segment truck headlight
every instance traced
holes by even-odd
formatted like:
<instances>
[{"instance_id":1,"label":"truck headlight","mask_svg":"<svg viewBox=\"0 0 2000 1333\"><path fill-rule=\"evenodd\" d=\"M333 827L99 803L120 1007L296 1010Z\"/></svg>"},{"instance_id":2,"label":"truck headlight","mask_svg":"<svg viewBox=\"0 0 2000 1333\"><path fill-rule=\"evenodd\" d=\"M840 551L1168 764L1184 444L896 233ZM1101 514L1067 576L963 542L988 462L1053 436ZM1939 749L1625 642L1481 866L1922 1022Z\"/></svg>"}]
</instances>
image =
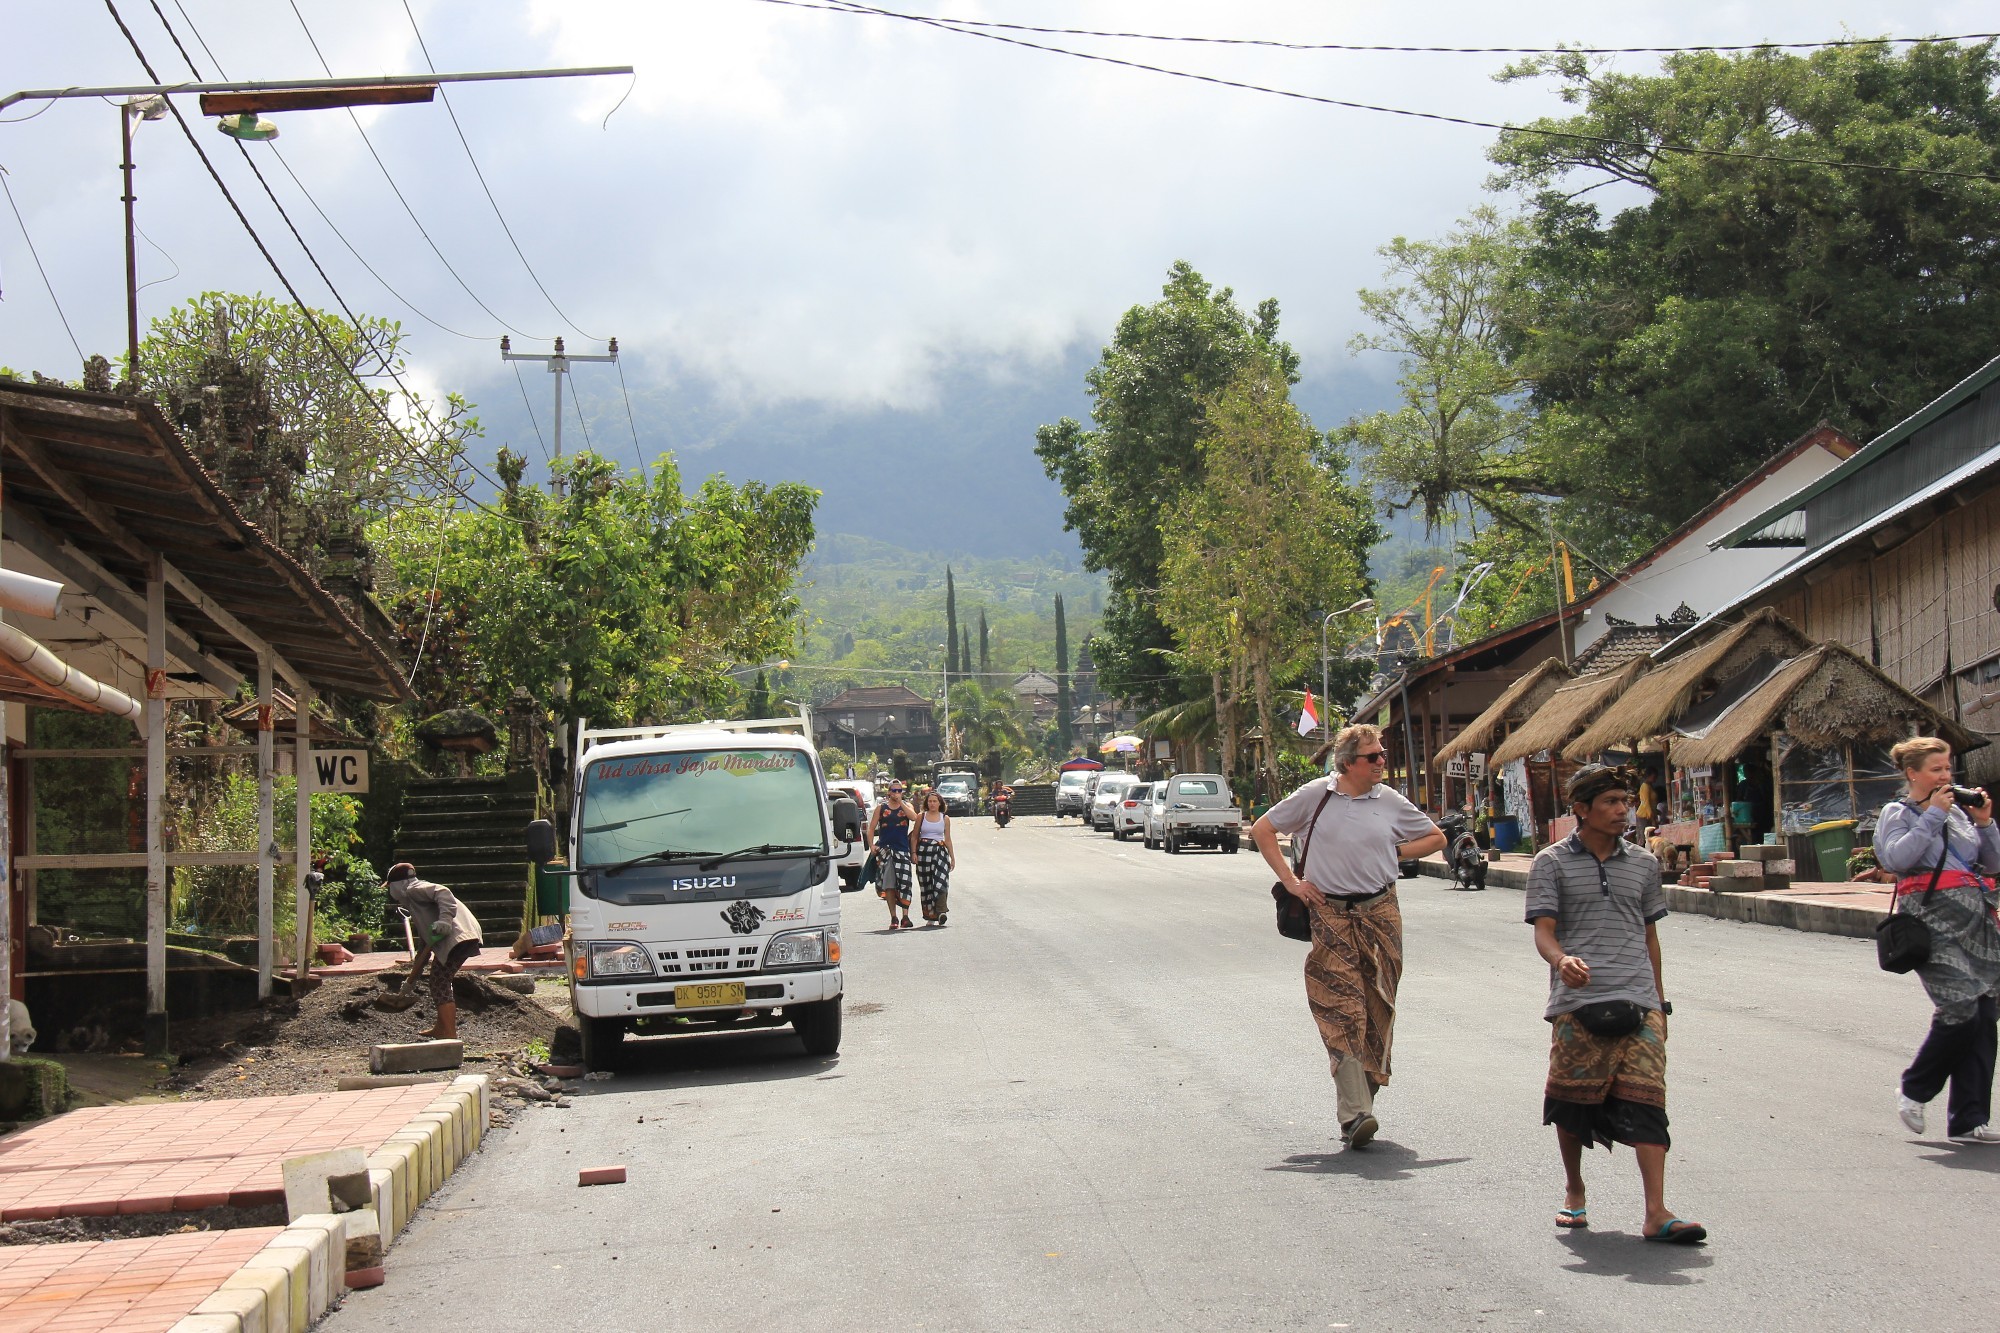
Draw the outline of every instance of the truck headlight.
<instances>
[{"instance_id":1,"label":"truck headlight","mask_svg":"<svg viewBox=\"0 0 2000 1333\"><path fill-rule=\"evenodd\" d=\"M770 970L793 967L819 966L829 962L829 949L837 956L839 946L837 934L833 934L829 944L829 932L825 927L782 933L772 939L765 956L765 969Z\"/></svg>"},{"instance_id":2,"label":"truck headlight","mask_svg":"<svg viewBox=\"0 0 2000 1333\"><path fill-rule=\"evenodd\" d=\"M643 947L635 942L595 943L590 950L590 973L595 977L645 975L654 975L655 969L651 954Z\"/></svg>"}]
</instances>

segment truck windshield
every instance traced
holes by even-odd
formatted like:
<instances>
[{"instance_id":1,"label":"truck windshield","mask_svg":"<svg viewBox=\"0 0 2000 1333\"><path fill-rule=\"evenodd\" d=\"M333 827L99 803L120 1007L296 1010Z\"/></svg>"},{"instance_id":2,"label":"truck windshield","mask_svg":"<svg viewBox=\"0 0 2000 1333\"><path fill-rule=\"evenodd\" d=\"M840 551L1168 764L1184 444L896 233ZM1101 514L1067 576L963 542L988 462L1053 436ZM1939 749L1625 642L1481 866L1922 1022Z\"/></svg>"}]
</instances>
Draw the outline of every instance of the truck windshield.
<instances>
[{"instance_id":1,"label":"truck windshield","mask_svg":"<svg viewBox=\"0 0 2000 1333\"><path fill-rule=\"evenodd\" d=\"M820 792L809 760L796 750L728 749L608 758L591 762L585 774L579 860L581 867L608 866L666 850L691 860L761 844L824 847Z\"/></svg>"},{"instance_id":2,"label":"truck windshield","mask_svg":"<svg viewBox=\"0 0 2000 1333\"><path fill-rule=\"evenodd\" d=\"M937 787L939 791L961 791L971 789L975 784L974 779L968 776L951 775L938 779Z\"/></svg>"}]
</instances>

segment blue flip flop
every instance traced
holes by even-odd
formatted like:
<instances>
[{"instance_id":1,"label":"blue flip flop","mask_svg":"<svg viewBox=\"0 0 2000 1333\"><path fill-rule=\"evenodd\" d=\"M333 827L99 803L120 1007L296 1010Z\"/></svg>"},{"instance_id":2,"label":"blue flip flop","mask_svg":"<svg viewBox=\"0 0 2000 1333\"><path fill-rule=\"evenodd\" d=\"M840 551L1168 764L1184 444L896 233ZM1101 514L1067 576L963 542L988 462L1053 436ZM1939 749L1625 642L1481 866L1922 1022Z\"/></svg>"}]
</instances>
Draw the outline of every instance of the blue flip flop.
<instances>
[{"instance_id":1,"label":"blue flip flop","mask_svg":"<svg viewBox=\"0 0 2000 1333\"><path fill-rule=\"evenodd\" d=\"M1586 1208L1558 1209L1556 1225L1560 1228L1567 1229L1584 1229L1589 1227Z\"/></svg>"},{"instance_id":2,"label":"blue flip flop","mask_svg":"<svg viewBox=\"0 0 2000 1333\"><path fill-rule=\"evenodd\" d=\"M1672 1244L1696 1244L1705 1242L1707 1235L1705 1227L1674 1218L1662 1224L1656 1231L1646 1234L1644 1239L1650 1242L1660 1242Z\"/></svg>"}]
</instances>

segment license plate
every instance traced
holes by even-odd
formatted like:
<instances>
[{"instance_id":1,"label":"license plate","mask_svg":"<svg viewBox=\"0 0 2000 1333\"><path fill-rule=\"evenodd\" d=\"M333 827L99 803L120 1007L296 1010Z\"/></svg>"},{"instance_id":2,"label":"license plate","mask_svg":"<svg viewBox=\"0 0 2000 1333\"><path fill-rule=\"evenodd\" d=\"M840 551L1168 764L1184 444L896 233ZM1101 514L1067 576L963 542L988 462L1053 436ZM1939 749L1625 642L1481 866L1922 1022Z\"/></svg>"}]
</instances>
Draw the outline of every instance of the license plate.
<instances>
[{"instance_id":1,"label":"license plate","mask_svg":"<svg viewBox=\"0 0 2000 1333\"><path fill-rule=\"evenodd\" d=\"M728 1005L742 1005L745 1000L745 985L741 982L688 984L677 986L674 991L675 1008L710 1007Z\"/></svg>"}]
</instances>

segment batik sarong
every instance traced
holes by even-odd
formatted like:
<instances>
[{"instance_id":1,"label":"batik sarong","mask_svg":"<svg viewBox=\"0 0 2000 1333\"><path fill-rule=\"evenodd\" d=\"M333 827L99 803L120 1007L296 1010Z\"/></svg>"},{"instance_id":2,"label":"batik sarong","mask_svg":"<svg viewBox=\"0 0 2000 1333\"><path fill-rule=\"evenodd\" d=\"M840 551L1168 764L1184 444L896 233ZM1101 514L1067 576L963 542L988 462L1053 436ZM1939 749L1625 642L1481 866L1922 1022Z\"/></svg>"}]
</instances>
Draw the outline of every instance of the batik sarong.
<instances>
[{"instance_id":1,"label":"batik sarong","mask_svg":"<svg viewBox=\"0 0 2000 1333\"><path fill-rule=\"evenodd\" d=\"M1396 997L1402 964L1402 923L1394 888L1381 896L1351 907L1330 896L1326 905L1311 909L1312 943L1304 967L1308 1003L1330 1059L1330 1070L1337 1071L1343 1057L1359 1058L1371 1082L1378 1087L1388 1083Z\"/></svg>"},{"instance_id":2,"label":"batik sarong","mask_svg":"<svg viewBox=\"0 0 2000 1333\"><path fill-rule=\"evenodd\" d=\"M892 906L907 909L911 901L912 866L910 854L905 851L878 846L875 851L878 859L878 896L885 898Z\"/></svg>"},{"instance_id":3,"label":"batik sarong","mask_svg":"<svg viewBox=\"0 0 2000 1333\"><path fill-rule=\"evenodd\" d=\"M1591 1034L1572 1014L1560 1014L1551 1021L1551 1058L1545 1090L1544 1124L1555 1124L1588 1146L1617 1142L1669 1145L1665 1112L1667 1017L1659 1010L1650 1010L1638 1031L1612 1039Z\"/></svg>"},{"instance_id":4,"label":"batik sarong","mask_svg":"<svg viewBox=\"0 0 2000 1333\"><path fill-rule=\"evenodd\" d=\"M922 840L916 854L916 872L919 883L922 915L926 921L939 921L945 916L948 906L948 892L951 863L950 852L940 840Z\"/></svg>"}]
</instances>

